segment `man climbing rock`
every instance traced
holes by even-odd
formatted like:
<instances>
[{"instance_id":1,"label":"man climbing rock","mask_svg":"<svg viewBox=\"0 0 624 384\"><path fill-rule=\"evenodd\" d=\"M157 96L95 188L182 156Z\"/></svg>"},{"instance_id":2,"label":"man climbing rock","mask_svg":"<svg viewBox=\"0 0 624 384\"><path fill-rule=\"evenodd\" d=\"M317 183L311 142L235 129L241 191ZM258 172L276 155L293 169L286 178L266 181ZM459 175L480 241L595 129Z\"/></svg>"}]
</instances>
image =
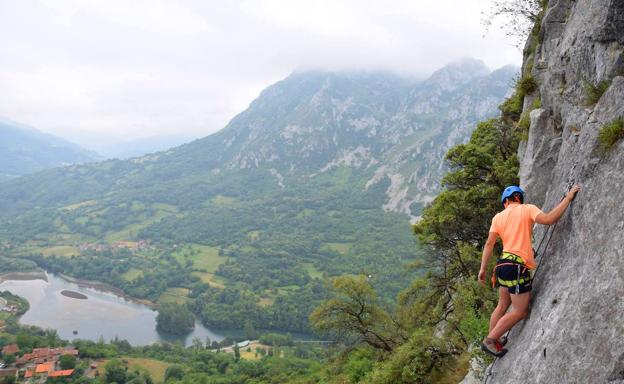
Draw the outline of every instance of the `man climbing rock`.
<instances>
[{"instance_id":1,"label":"man climbing rock","mask_svg":"<svg viewBox=\"0 0 624 384\"><path fill-rule=\"evenodd\" d=\"M559 204L548 213L542 212L536 205L524 204L524 192L519 186L509 186L503 191L501 199L504 209L493 218L488 238L483 249L481 266L478 278L481 283L485 284L486 269L498 236L503 242L503 253L497 261L492 278L493 284L498 287L499 297L498 304L490 317L489 333L481 345L482 350L497 357L501 357L508 351L503 348L507 341L503 335L517 323L528 315L528 310L532 285L532 271L536 266L532 246L532 230L535 223L549 225L556 223L562 216L581 187L574 185ZM507 313L510 304L513 308Z\"/></svg>"}]
</instances>

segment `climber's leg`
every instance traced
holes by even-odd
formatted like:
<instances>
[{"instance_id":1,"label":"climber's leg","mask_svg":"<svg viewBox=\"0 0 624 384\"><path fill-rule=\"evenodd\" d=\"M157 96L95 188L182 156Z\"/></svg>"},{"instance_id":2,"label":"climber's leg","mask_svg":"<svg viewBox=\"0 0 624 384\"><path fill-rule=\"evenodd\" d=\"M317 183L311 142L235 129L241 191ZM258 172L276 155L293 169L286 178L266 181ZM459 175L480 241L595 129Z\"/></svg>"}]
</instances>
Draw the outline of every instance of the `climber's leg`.
<instances>
[{"instance_id":1,"label":"climber's leg","mask_svg":"<svg viewBox=\"0 0 624 384\"><path fill-rule=\"evenodd\" d=\"M527 292L519 294L511 294L511 302L512 307L511 311L500 318L492 330L491 329L487 337L489 339L498 339L514 325L528 315L529 304L530 300L530 292Z\"/></svg>"},{"instance_id":2,"label":"climber's leg","mask_svg":"<svg viewBox=\"0 0 624 384\"><path fill-rule=\"evenodd\" d=\"M507 287L500 286L498 290L499 294L499 298L497 307L494 310L491 315L489 326L489 332L491 332L498 322L505 314L511 304L511 299L509 291Z\"/></svg>"}]
</instances>

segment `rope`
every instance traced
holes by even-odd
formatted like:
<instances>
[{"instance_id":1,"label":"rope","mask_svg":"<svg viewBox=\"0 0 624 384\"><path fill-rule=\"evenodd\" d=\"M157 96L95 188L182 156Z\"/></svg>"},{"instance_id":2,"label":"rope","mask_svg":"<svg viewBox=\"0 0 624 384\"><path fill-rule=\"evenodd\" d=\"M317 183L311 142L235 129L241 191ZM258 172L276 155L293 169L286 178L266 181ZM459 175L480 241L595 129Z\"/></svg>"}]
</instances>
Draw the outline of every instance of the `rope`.
<instances>
[{"instance_id":1,"label":"rope","mask_svg":"<svg viewBox=\"0 0 624 384\"><path fill-rule=\"evenodd\" d=\"M558 221L552 226L552 230L550 230L551 226L547 228L542 237L537 248L536 252L539 257L539 261L534 274L533 279L536 279L541 265L542 265L542 260L548 248L550 241L559 221ZM560 201L563 201L575 182L571 175L575 168L577 163L575 162L570 171L568 179L566 188L566 192ZM490 378L493 374L493 369L495 364L498 360L498 357L495 357L492 363L486 371L485 380L484 378L483 384L488 384ZM540 253L541 246L550 231L550 235L543 251ZM506 332L505 337L508 337L513 327ZM571 205L574 200L574 198L570 204Z\"/></svg>"}]
</instances>

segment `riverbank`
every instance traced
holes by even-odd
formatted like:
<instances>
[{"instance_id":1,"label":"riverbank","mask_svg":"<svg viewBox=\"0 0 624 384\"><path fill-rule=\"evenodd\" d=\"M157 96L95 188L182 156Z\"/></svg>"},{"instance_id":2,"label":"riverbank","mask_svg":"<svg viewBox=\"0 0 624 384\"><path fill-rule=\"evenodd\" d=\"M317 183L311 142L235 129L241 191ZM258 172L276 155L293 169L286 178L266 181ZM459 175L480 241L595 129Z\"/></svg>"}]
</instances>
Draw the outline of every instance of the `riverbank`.
<instances>
[{"instance_id":1,"label":"riverbank","mask_svg":"<svg viewBox=\"0 0 624 384\"><path fill-rule=\"evenodd\" d=\"M47 282L48 280L46 272L42 270L37 271L25 272L11 272L0 274L0 284L6 281L11 280L16 280L20 281L27 280L43 280Z\"/></svg>"},{"instance_id":2,"label":"riverbank","mask_svg":"<svg viewBox=\"0 0 624 384\"><path fill-rule=\"evenodd\" d=\"M158 309L158 304L146 299L142 299L131 296L127 294L121 289L109 284L97 281L86 280L72 277L61 273L56 273L59 277L68 282L78 285L79 287L90 288L104 292L108 292L116 295L126 300L137 303L142 304L154 309ZM0 284L6 281L12 280L16 281L39 280L48 281L48 272L44 270L37 270L39 271L19 272L9 272L0 274Z\"/></svg>"},{"instance_id":3,"label":"riverbank","mask_svg":"<svg viewBox=\"0 0 624 384\"><path fill-rule=\"evenodd\" d=\"M0 289L13 290L27 299L30 303L34 303L32 312L24 320L24 324L57 329L61 335L69 340L76 337L72 332L78 329L80 337L95 340L102 336L110 339L116 336L128 339L135 345L144 345L159 341L177 342L181 341L186 345L190 344L195 336L203 340L208 336L212 340L218 341L226 337L239 340L245 333L240 329L211 329L201 323L200 319L196 318L194 331L184 336L161 334L156 331L155 322L157 305L147 300L139 300L126 295L122 290L101 282L73 278L62 274L47 274L43 271L28 273L14 273L1 275L6 282L0 284L15 283ZM315 335L284 332L260 329L259 334L272 333L288 335L295 340L316 340ZM89 300L76 300L71 296L72 302L63 301L60 297L69 297L63 291L77 292L86 296ZM128 325L128 319L136 320L136 324ZM33 284L23 284L30 279ZM93 317L93 324L86 319ZM150 311L143 310L136 305L144 307ZM131 332L125 333L128 328L132 328ZM61 312L59 308L66 308Z\"/></svg>"},{"instance_id":4,"label":"riverbank","mask_svg":"<svg viewBox=\"0 0 624 384\"><path fill-rule=\"evenodd\" d=\"M67 282L73 283L81 287L94 289L99 291L112 293L119 297L132 302L139 303L154 309L158 309L158 304L146 299L141 299L131 296L127 294L121 289L112 285L98 281L94 281L81 279L72 277L61 273L56 274Z\"/></svg>"},{"instance_id":5,"label":"riverbank","mask_svg":"<svg viewBox=\"0 0 624 384\"><path fill-rule=\"evenodd\" d=\"M136 346L149 345L158 342L180 343L187 346L192 344L194 338L221 341L223 336L205 327L196 321L194 330L187 335L179 336L159 333L156 329L157 312L149 306L130 300L104 290L105 286L99 285L95 288L78 286L75 282L71 282L57 274L49 273L46 282L42 279L32 280L11 280L0 283L0 291L7 291L25 298L30 304L30 309L19 320L19 324L36 326L42 329L56 329L61 339L72 340L77 338L95 341L100 340L124 339ZM87 296L89 300L77 300L60 293L64 291L76 292Z\"/></svg>"}]
</instances>

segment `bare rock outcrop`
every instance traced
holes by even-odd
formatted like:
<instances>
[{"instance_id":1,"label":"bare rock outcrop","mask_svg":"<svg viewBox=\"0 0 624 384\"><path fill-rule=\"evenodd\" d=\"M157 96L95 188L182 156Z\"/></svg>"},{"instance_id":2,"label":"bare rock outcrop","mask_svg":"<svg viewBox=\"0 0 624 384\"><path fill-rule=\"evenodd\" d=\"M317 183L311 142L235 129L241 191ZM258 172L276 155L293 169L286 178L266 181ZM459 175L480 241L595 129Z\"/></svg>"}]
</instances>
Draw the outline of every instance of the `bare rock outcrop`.
<instances>
[{"instance_id":1,"label":"bare rock outcrop","mask_svg":"<svg viewBox=\"0 0 624 384\"><path fill-rule=\"evenodd\" d=\"M531 121L528 139L520 148L521 184L527 191L527 200L550 209L558 203L570 182L580 183L583 189L561 221L547 233L552 236L547 250L541 249L540 265L534 284L534 296L530 317L512 329L507 355L494 364L488 383L513 384L540 383L624 383L624 194L624 139L607 151L600 150L598 136L602 127L624 116L624 0L551 0L541 23L539 42L524 64L525 69L529 68L538 85L533 98L540 97L541 106L530 113ZM592 100L588 93L602 83L606 90L598 100ZM535 237L539 242L547 228L537 225Z\"/></svg>"}]
</instances>

